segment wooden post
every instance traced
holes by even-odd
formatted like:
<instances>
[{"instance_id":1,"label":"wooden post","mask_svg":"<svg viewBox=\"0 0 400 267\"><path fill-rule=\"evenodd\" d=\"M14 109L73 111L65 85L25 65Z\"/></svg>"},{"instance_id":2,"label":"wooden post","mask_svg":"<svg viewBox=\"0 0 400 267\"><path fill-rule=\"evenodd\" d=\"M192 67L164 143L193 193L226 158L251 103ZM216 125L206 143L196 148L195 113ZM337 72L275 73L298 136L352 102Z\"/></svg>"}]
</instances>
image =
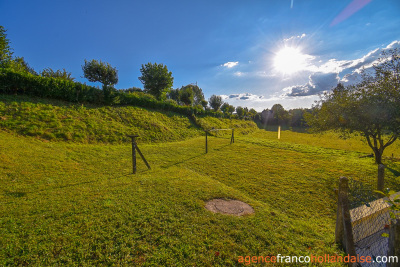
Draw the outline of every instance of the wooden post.
<instances>
[{"instance_id":1,"label":"wooden post","mask_svg":"<svg viewBox=\"0 0 400 267\"><path fill-rule=\"evenodd\" d=\"M392 220L392 225L391 223L389 232L388 251L388 258L391 256L400 256L400 220ZM399 262L388 262L386 266L391 267L399 266L400 263L400 258L398 257L398 259L397 259Z\"/></svg>"},{"instance_id":2,"label":"wooden post","mask_svg":"<svg viewBox=\"0 0 400 267\"><path fill-rule=\"evenodd\" d=\"M348 179L345 177L341 177L339 183L339 191L338 204L337 219L336 226L335 241L340 242L345 249L346 253L352 256L356 256L351 220L349 205L348 196Z\"/></svg>"},{"instance_id":3,"label":"wooden post","mask_svg":"<svg viewBox=\"0 0 400 267\"><path fill-rule=\"evenodd\" d=\"M231 144L234 143L234 129L232 129L231 143Z\"/></svg>"},{"instance_id":4,"label":"wooden post","mask_svg":"<svg viewBox=\"0 0 400 267\"><path fill-rule=\"evenodd\" d=\"M133 174L136 174L137 167L136 166L136 151L138 152L142 159L145 163L148 168L148 169L152 169L151 168L147 161L138 147L136 143L136 142L135 138L139 136L137 135L128 135L132 140L132 156L133 170Z\"/></svg>"},{"instance_id":5,"label":"wooden post","mask_svg":"<svg viewBox=\"0 0 400 267\"><path fill-rule=\"evenodd\" d=\"M206 135L205 144L205 148L207 154L208 152L208 139L207 141L208 135L208 131L205 131Z\"/></svg>"},{"instance_id":6,"label":"wooden post","mask_svg":"<svg viewBox=\"0 0 400 267\"><path fill-rule=\"evenodd\" d=\"M340 194L343 187L343 183L342 180L343 178L348 179L345 177L341 177L339 181L339 188L337 194L338 194L337 209L336 227L335 232L335 242L339 244L342 244L344 238L344 234L343 215L341 205L341 194Z\"/></svg>"},{"instance_id":7,"label":"wooden post","mask_svg":"<svg viewBox=\"0 0 400 267\"><path fill-rule=\"evenodd\" d=\"M135 144L136 149L139 154L144 162L148 168L148 169L152 169L151 168L147 161L141 152L138 146Z\"/></svg>"},{"instance_id":8,"label":"wooden post","mask_svg":"<svg viewBox=\"0 0 400 267\"><path fill-rule=\"evenodd\" d=\"M131 138L132 144L132 156L133 170L133 174L137 173L136 172L136 145L135 138L139 136L137 135L127 135Z\"/></svg>"},{"instance_id":9,"label":"wooden post","mask_svg":"<svg viewBox=\"0 0 400 267\"><path fill-rule=\"evenodd\" d=\"M378 174L377 189L378 191L382 191L383 193L384 189L384 181L385 169L385 165L381 164L379 164L378 167Z\"/></svg>"}]
</instances>

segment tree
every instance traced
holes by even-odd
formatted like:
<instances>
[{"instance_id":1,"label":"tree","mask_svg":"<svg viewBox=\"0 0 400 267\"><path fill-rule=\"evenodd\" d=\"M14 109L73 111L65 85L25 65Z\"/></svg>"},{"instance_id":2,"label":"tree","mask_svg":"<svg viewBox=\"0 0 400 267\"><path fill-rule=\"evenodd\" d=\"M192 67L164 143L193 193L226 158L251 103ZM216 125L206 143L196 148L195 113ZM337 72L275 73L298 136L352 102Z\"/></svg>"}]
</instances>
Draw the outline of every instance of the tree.
<instances>
[{"instance_id":1,"label":"tree","mask_svg":"<svg viewBox=\"0 0 400 267\"><path fill-rule=\"evenodd\" d=\"M173 81L172 72L169 72L167 66L160 64L155 63L153 64L149 62L145 65L142 65L140 70L142 75L139 79L144 85L144 91L153 95L158 99L162 100L166 99L166 95L171 89L173 85Z\"/></svg>"},{"instance_id":2,"label":"tree","mask_svg":"<svg viewBox=\"0 0 400 267\"><path fill-rule=\"evenodd\" d=\"M104 98L106 103L111 104L112 102L112 95L114 90L115 90L112 86L118 83L118 76L116 68L114 68L108 63L100 61L95 60L87 61L85 58L85 63L82 67L84 73L84 77L88 79L91 82L101 82L103 85L103 90Z\"/></svg>"},{"instance_id":3,"label":"tree","mask_svg":"<svg viewBox=\"0 0 400 267\"><path fill-rule=\"evenodd\" d=\"M18 72L21 72L30 73L34 75L38 75L37 74L33 68L29 66L29 65L25 60L23 57L19 57L13 58L12 56L13 54L9 39L7 37L6 31L4 27L0 25L0 67L5 68L10 68Z\"/></svg>"},{"instance_id":4,"label":"tree","mask_svg":"<svg viewBox=\"0 0 400 267\"><path fill-rule=\"evenodd\" d=\"M235 107L231 105L230 104L225 102L221 107L222 112L225 114L231 114L235 111Z\"/></svg>"},{"instance_id":5,"label":"tree","mask_svg":"<svg viewBox=\"0 0 400 267\"><path fill-rule=\"evenodd\" d=\"M15 59L9 60L5 63L6 67L10 68L18 72L30 73L34 75L38 75L36 71L31 67L29 65L25 60L23 57L16 57Z\"/></svg>"},{"instance_id":6,"label":"tree","mask_svg":"<svg viewBox=\"0 0 400 267\"><path fill-rule=\"evenodd\" d=\"M208 101L204 99L204 100L201 101L201 105L204 109L205 110L206 110L208 105Z\"/></svg>"},{"instance_id":7,"label":"tree","mask_svg":"<svg viewBox=\"0 0 400 267\"><path fill-rule=\"evenodd\" d=\"M179 102L179 98L180 90L179 88L175 89L172 89L168 92L167 97L169 99L176 101L177 103Z\"/></svg>"},{"instance_id":8,"label":"tree","mask_svg":"<svg viewBox=\"0 0 400 267\"><path fill-rule=\"evenodd\" d=\"M223 103L222 98L221 96L213 95L212 95L209 100L209 101L210 106L215 110L213 111L218 111Z\"/></svg>"},{"instance_id":9,"label":"tree","mask_svg":"<svg viewBox=\"0 0 400 267\"><path fill-rule=\"evenodd\" d=\"M192 105L194 102L194 93L192 87L188 86L190 87L186 86L188 87L182 87L179 91L179 102L182 103L187 106L192 106Z\"/></svg>"},{"instance_id":10,"label":"tree","mask_svg":"<svg viewBox=\"0 0 400 267\"><path fill-rule=\"evenodd\" d=\"M116 68L113 68L110 64L105 62L99 61L93 59L93 60L89 61L85 60L85 63L82 67L84 73L84 77L88 79L91 82L101 82L104 88L105 87L114 85L119 82L118 81L118 76Z\"/></svg>"},{"instance_id":11,"label":"tree","mask_svg":"<svg viewBox=\"0 0 400 267\"><path fill-rule=\"evenodd\" d=\"M4 67L4 64L11 60L12 58L12 54L13 54L12 50L10 46L10 42L8 38L7 37L6 31L7 31L4 27L0 25L0 67Z\"/></svg>"},{"instance_id":12,"label":"tree","mask_svg":"<svg viewBox=\"0 0 400 267\"><path fill-rule=\"evenodd\" d=\"M257 112L254 108L251 108L248 113L251 118L254 119L255 119L255 117L258 113Z\"/></svg>"},{"instance_id":13,"label":"tree","mask_svg":"<svg viewBox=\"0 0 400 267\"><path fill-rule=\"evenodd\" d=\"M52 77L54 78L66 80L73 81L74 79L75 78L71 77L71 73L66 71L65 69L61 70L59 70L55 71L50 68L45 68L47 69L43 69L41 73L41 76L46 77Z\"/></svg>"},{"instance_id":14,"label":"tree","mask_svg":"<svg viewBox=\"0 0 400 267\"><path fill-rule=\"evenodd\" d=\"M274 104L271 109L273 113L273 118L274 122L276 125L280 125L285 122L286 122L288 117L288 113L283 107L281 104Z\"/></svg>"},{"instance_id":15,"label":"tree","mask_svg":"<svg viewBox=\"0 0 400 267\"><path fill-rule=\"evenodd\" d=\"M373 66L374 74L363 73L363 77L362 82L357 85L345 87L340 84L331 92L324 95L311 114L305 114L306 122L311 126L311 130L315 132L330 130L341 132L344 137L351 133L356 132L361 134L366 140L368 144L373 151L376 163L381 164L384 150L398 138L400 131L400 58L398 49L392 49L387 52L383 52L379 62Z\"/></svg>"},{"instance_id":16,"label":"tree","mask_svg":"<svg viewBox=\"0 0 400 267\"><path fill-rule=\"evenodd\" d=\"M194 95L194 103L192 103L196 106L200 106L202 105L202 101L205 101L204 95L202 90L199 86L191 84L192 85L190 85L193 91Z\"/></svg>"},{"instance_id":17,"label":"tree","mask_svg":"<svg viewBox=\"0 0 400 267\"><path fill-rule=\"evenodd\" d=\"M289 110L289 118L290 126L293 127L302 127L306 126L306 124L304 120L304 114L311 111L309 109L295 108L297 109L293 109Z\"/></svg>"},{"instance_id":18,"label":"tree","mask_svg":"<svg viewBox=\"0 0 400 267\"><path fill-rule=\"evenodd\" d=\"M245 115L245 109L243 107L239 106L237 107L236 108L236 112L239 118L243 118Z\"/></svg>"}]
</instances>

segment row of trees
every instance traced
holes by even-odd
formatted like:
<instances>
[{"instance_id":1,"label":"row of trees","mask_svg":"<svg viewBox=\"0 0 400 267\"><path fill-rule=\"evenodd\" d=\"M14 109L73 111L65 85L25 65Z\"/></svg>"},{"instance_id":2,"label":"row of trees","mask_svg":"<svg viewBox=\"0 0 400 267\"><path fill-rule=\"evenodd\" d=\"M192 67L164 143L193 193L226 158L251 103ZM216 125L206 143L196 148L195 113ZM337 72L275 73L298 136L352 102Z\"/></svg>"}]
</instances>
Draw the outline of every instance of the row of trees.
<instances>
[{"instance_id":1,"label":"row of trees","mask_svg":"<svg viewBox=\"0 0 400 267\"><path fill-rule=\"evenodd\" d=\"M238 106L236 108L228 103L224 103L221 96L213 95L207 101L204 96L202 89L196 84L190 84L176 89L172 89L174 79L171 71L169 71L166 65L154 63L148 63L141 66L141 76L137 78L143 83L143 90L135 87L119 91L126 92L143 92L152 95L159 101L168 101L183 106L193 107L205 110L211 110L229 117L236 113L238 118L245 119L261 119L260 115L254 109ZM22 58L14 57L10 46L10 42L6 37L6 30L0 25L0 67L12 69L17 72L23 72L44 77L50 77L62 80L74 81L72 74L64 69L60 70L55 70L47 68L38 73ZM86 79L91 82L100 82L102 85L103 96L105 104L111 104L115 102L115 98L118 94L114 86L118 83L118 73L117 69L106 62L94 60L85 60L82 70Z\"/></svg>"},{"instance_id":2,"label":"row of trees","mask_svg":"<svg viewBox=\"0 0 400 267\"><path fill-rule=\"evenodd\" d=\"M285 110L281 104L274 104L271 109L266 109L262 111L256 119L265 126L268 125L283 125L293 127L307 127L305 120L305 114L311 112L311 109L297 108L295 109Z\"/></svg>"}]
</instances>

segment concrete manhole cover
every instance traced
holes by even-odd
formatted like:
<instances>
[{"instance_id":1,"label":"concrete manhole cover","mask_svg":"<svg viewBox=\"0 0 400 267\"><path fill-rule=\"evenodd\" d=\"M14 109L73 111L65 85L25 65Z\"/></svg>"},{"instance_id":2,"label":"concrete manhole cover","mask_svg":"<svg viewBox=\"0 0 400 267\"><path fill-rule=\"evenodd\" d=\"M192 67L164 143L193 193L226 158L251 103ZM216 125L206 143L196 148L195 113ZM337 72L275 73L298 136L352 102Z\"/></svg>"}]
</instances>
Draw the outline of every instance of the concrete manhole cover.
<instances>
[{"instance_id":1,"label":"concrete manhole cover","mask_svg":"<svg viewBox=\"0 0 400 267\"><path fill-rule=\"evenodd\" d=\"M248 214L252 214L254 213L254 209L249 205L248 204L241 201L235 200L214 199L209 201L205 204L205 208L215 213L219 213L233 215L240 216Z\"/></svg>"}]
</instances>

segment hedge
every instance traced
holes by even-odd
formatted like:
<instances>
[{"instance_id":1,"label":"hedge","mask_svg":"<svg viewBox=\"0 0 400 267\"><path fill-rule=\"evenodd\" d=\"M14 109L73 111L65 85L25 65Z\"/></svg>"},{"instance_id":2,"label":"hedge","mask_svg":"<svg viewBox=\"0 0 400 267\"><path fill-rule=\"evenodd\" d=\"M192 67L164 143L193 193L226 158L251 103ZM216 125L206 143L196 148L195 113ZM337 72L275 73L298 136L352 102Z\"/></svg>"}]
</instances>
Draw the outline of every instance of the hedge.
<instances>
[{"instance_id":1,"label":"hedge","mask_svg":"<svg viewBox=\"0 0 400 267\"><path fill-rule=\"evenodd\" d=\"M167 102L159 101L151 95L140 92L122 92L116 90L112 92L112 96L113 100L109 103L105 101L103 91L98 88L77 82L56 78L39 76L28 73L23 73L7 68L0 68L0 94L18 94L64 100L69 102L78 103L88 103L104 105L107 104L136 106L160 110L170 111L193 117L197 115L204 115L218 117L222 115L212 111L207 111L197 107L185 106L181 106L171 102Z\"/></svg>"}]
</instances>

